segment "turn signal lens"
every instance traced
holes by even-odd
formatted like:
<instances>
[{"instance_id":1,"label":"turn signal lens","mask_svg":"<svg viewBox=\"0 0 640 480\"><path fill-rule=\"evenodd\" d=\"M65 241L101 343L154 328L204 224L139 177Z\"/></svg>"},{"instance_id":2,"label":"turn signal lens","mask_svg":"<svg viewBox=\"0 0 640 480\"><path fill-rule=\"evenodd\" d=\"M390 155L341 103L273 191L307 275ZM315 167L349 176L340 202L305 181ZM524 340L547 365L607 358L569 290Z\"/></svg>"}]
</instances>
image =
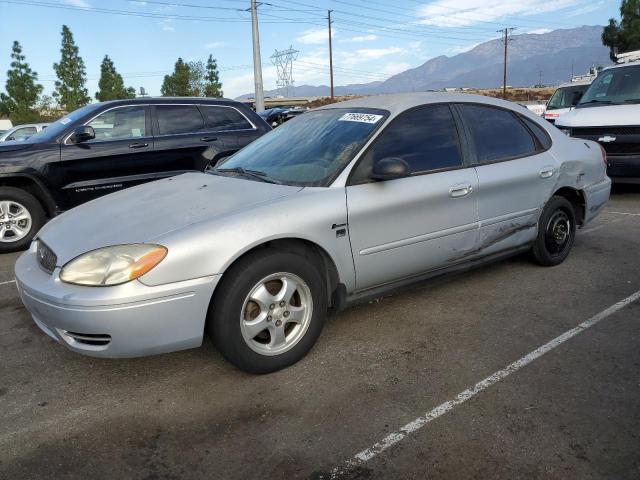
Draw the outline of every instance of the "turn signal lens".
<instances>
[{"instance_id":1,"label":"turn signal lens","mask_svg":"<svg viewBox=\"0 0 640 480\"><path fill-rule=\"evenodd\" d=\"M160 263L165 257L168 251L164 246L149 244L131 244L106 247L88 252L67 263L61 270L60 279L66 283L87 286L113 286L135 280L148 272Z\"/></svg>"}]
</instances>

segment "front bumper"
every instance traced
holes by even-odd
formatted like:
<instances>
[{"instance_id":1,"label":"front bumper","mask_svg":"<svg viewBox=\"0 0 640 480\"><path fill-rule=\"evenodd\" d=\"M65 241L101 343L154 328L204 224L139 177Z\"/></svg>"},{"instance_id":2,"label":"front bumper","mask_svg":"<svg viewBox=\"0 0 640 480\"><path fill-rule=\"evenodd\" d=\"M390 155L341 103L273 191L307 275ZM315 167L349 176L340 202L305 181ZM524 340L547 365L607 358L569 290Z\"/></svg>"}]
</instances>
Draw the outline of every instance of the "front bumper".
<instances>
[{"instance_id":1,"label":"front bumper","mask_svg":"<svg viewBox=\"0 0 640 480\"><path fill-rule=\"evenodd\" d=\"M602 181L587 187L583 190L585 195L585 218L584 225L585 225L592 221L602 210L610 198L611 185L612 183L610 178L606 177Z\"/></svg>"},{"instance_id":2,"label":"front bumper","mask_svg":"<svg viewBox=\"0 0 640 480\"><path fill-rule=\"evenodd\" d=\"M608 164L607 173L615 183L640 183L640 155L614 155L608 154Z\"/></svg>"},{"instance_id":3,"label":"front bumper","mask_svg":"<svg viewBox=\"0 0 640 480\"><path fill-rule=\"evenodd\" d=\"M51 275L41 269L37 262L35 251L33 247L18 259L15 269L17 285L22 301L36 323L47 335L75 352L98 357L132 357L163 353L200 346L203 338L205 320L211 298L220 276L216 275L157 286L147 286L138 281L111 287L85 287L66 284L59 280L59 267Z\"/></svg>"}]
</instances>

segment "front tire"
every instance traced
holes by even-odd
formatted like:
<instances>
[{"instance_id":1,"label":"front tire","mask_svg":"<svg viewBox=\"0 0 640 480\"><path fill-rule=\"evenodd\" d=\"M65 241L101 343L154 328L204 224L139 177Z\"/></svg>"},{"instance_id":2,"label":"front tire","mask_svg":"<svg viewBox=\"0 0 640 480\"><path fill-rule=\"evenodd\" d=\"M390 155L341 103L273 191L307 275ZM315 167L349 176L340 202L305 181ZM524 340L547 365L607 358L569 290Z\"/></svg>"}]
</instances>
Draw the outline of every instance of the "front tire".
<instances>
[{"instance_id":1,"label":"front tire","mask_svg":"<svg viewBox=\"0 0 640 480\"><path fill-rule=\"evenodd\" d=\"M44 224L46 219L44 210L38 200L28 192L14 187L0 187L0 253L6 253L26 249L38 231Z\"/></svg>"},{"instance_id":2,"label":"front tire","mask_svg":"<svg viewBox=\"0 0 640 480\"><path fill-rule=\"evenodd\" d=\"M576 228L576 222L575 211L572 204L566 198L558 196L553 196L546 205L541 215L538 226L538 234L532 249L532 255L535 262L543 266L554 266L560 264L567 258L575 240Z\"/></svg>"},{"instance_id":3,"label":"front tire","mask_svg":"<svg viewBox=\"0 0 640 480\"><path fill-rule=\"evenodd\" d=\"M322 330L327 311L327 295L323 280L316 265L304 256L273 249L264 249L249 254L242 258L227 271L216 291L207 319L207 330L217 348L227 360L239 368L251 373L267 373L279 370L295 363L305 356L316 342Z\"/></svg>"}]
</instances>

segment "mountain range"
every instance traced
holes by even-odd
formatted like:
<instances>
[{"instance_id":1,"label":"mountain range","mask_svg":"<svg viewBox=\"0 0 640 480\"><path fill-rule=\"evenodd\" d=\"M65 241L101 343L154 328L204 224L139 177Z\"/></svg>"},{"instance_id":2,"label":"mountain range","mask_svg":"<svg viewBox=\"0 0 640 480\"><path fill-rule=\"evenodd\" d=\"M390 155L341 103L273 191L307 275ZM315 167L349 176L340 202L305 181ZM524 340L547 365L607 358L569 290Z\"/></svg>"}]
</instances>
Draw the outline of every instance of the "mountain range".
<instances>
[{"instance_id":1,"label":"mountain range","mask_svg":"<svg viewBox=\"0 0 640 480\"><path fill-rule=\"evenodd\" d=\"M601 42L602 26L583 26L569 29L560 29L544 33L530 33L511 36L509 46L508 77L507 84L513 86L530 86L540 83L540 71L542 71L542 84L556 85L570 80L572 71L576 74L586 73L592 65L610 66L609 51ZM504 44L499 38L479 44L465 52L450 57L442 55L431 59L419 66L394 75L384 81L336 86L334 90L336 95L390 93L444 89L448 87L495 88L502 86ZM292 96L329 96L329 86L300 85L292 89ZM278 90L265 91L265 97L279 95ZM239 98L253 97L252 93Z\"/></svg>"}]
</instances>

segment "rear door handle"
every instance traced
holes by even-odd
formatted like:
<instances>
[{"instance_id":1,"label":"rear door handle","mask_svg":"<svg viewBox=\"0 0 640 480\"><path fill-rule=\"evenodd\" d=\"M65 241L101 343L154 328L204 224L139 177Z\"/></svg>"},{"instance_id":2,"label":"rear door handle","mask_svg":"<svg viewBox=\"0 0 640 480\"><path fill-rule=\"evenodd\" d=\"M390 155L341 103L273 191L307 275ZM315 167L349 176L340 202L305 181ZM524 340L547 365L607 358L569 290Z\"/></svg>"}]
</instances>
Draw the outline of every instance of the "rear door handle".
<instances>
[{"instance_id":1,"label":"rear door handle","mask_svg":"<svg viewBox=\"0 0 640 480\"><path fill-rule=\"evenodd\" d=\"M200 140L203 142L211 142L216 141L219 139L216 137L202 137Z\"/></svg>"},{"instance_id":2,"label":"rear door handle","mask_svg":"<svg viewBox=\"0 0 640 480\"><path fill-rule=\"evenodd\" d=\"M553 176L556 170L552 167L544 167L539 173L539 177L544 179L549 178Z\"/></svg>"},{"instance_id":3,"label":"rear door handle","mask_svg":"<svg viewBox=\"0 0 640 480\"><path fill-rule=\"evenodd\" d=\"M473 187L469 184L464 185L458 185L454 186L449 189L449 196L453 198L458 198L466 196L473 192Z\"/></svg>"},{"instance_id":4,"label":"rear door handle","mask_svg":"<svg viewBox=\"0 0 640 480\"><path fill-rule=\"evenodd\" d=\"M139 148L143 148L148 147L148 143L133 143L129 145L129 148L135 149Z\"/></svg>"}]
</instances>

